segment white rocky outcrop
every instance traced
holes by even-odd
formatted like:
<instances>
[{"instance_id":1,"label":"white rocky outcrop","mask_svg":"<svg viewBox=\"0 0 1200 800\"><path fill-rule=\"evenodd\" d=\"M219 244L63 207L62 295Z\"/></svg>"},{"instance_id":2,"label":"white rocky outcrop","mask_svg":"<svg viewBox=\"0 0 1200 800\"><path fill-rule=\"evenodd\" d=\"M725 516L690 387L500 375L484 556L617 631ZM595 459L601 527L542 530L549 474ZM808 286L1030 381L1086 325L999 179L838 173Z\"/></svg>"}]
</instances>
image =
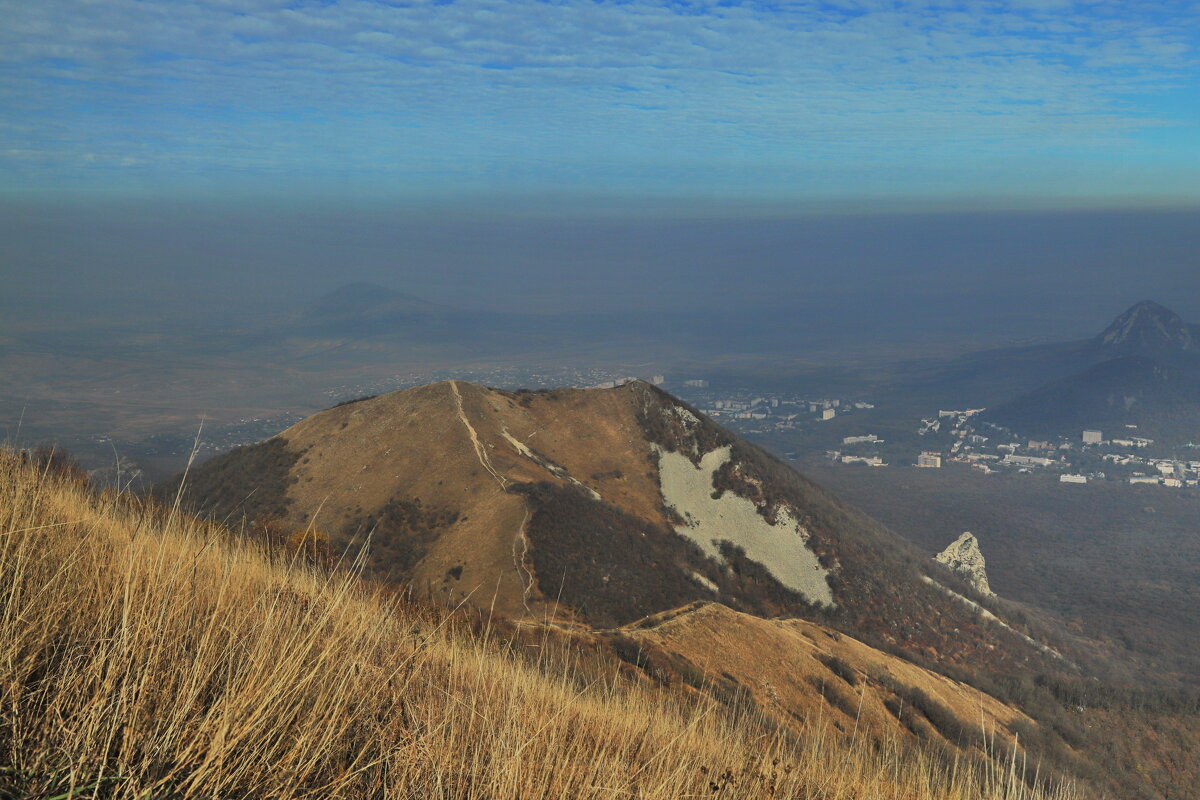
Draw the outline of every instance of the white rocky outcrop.
<instances>
[{"instance_id":1,"label":"white rocky outcrop","mask_svg":"<svg viewBox=\"0 0 1200 800\"><path fill-rule=\"evenodd\" d=\"M985 596L995 596L990 588L986 572L986 565L976 537L971 532L965 532L948 547L936 556L935 560L945 565L958 574Z\"/></svg>"},{"instance_id":2,"label":"white rocky outcrop","mask_svg":"<svg viewBox=\"0 0 1200 800\"><path fill-rule=\"evenodd\" d=\"M731 447L725 446L702 455L699 467L685 455L658 448L661 495L666 506L672 509L684 521L674 529L698 545L709 557L721 560L721 542L729 542L742 549L747 557L766 568L779 583L811 601L832 607L836 605L828 580L828 572L808 545L809 534L787 508L779 509L776 523L767 522L753 501L731 492L714 492L713 476L731 458Z\"/></svg>"}]
</instances>

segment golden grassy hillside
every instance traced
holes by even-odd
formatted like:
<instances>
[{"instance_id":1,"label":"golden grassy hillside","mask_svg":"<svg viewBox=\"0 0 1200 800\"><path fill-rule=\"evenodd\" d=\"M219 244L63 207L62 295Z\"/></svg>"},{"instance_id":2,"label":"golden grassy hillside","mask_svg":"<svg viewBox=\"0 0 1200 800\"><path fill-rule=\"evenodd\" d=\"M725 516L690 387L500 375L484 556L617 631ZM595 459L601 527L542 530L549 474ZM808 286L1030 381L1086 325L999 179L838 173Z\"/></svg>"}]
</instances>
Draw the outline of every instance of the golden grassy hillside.
<instances>
[{"instance_id":1,"label":"golden grassy hillside","mask_svg":"<svg viewBox=\"0 0 1200 800\"><path fill-rule=\"evenodd\" d=\"M1033 722L1019 710L969 686L862 643L850 636L802 619L763 619L714 603L699 603L642 620L620 631L636 643L651 662L659 652L681 659L686 669L697 670L715 684L721 677L734 682L762 709L775 713L785 725L822 718L839 730L882 739L910 734L929 741L951 743L977 755L1002 753L1012 744L1011 730ZM916 697L927 706L925 713L911 705Z\"/></svg>"},{"instance_id":2,"label":"golden grassy hillside","mask_svg":"<svg viewBox=\"0 0 1200 800\"><path fill-rule=\"evenodd\" d=\"M491 640L369 587L346 570L326 574L274 558L218 527L119 497L94 495L77 483L37 471L6 451L0 453L0 797L241 798L523 798L867 798L1020 800L1038 798L1016 779L1017 764L976 772L895 747L875 747L809 727L799 739L773 732L765 721L711 702L666 693L579 658L550 664L517 658Z\"/></svg>"}]
</instances>

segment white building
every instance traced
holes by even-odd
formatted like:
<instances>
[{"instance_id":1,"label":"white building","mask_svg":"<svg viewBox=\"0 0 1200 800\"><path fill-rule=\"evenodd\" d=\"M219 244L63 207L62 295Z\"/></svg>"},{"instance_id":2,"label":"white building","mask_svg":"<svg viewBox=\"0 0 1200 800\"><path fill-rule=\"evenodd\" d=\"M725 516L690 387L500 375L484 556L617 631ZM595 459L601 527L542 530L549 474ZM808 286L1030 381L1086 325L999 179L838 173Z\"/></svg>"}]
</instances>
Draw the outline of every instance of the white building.
<instances>
[{"instance_id":1,"label":"white building","mask_svg":"<svg viewBox=\"0 0 1200 800\"><path fill-rule=\"evenodd\" d=\"M867 443L880 443L884 441L874 434L868 434L870 435L852 436L844 437L842 443L845 445Z\"/></svg>"},{"instance_id":2,"label":"white building","mask_svg":"<svg viewBox=\"0 0 1200 800\"><path fill-rule=\"evenodd\" d=\"M888 465L878 456L865 457L846 455L842 455L840 459L843 464L854 464L859 463L874 467L885 467Z\"/></svg>"},{"instance_id":3,"label":"white building","mask_svg":"<svg viewBox=\"0 0 1200 800\"><path fill-rule=\"evenodd\" d=\"M1003 463L1024 466L1032 466L1045 467L1055 463L1053 459L1029 456L1014 455L1010 453L1004 457Z\"/></svg>"},{"instance_id":4,"label":"white building","mask_svg":"<svg viewBox=\"0 0 1200 800\"><path fill-rule=\"evenodd\" d=\"M1082 433L1082 440L1084 444L1101 444L1103 441L1103 436L1101 431L1097 430L1084 430Z\"/></svg>"},{"instance_id":5,"label":"white building","mask_svg":"<svg viewBox=\"0 0 1200 800\"><path fill-rule=\"evenodd\" d=\"M824 421L832 420L836 415L836 410L832 408L824 408L821 413L821 420Z\"/></svg>"},{"instance_id":6,"label":"white building","mask_svg":"<svg viewBox=\"0 0 1200 800\"><path fill-rule=\"evenodd\" d=\"M1088 479L1085 475L1066 474L1062 474L1059 479L1061 483L1076 484L1088 484Z\"/></svg>"},{"instance_id":7,"label":"white building","mask_svg":"<svg viewBox=\"0 0 1200 800\"><path fill-rule=\"evenodd\" d=\"M921 453L918 457L916 466L922 468L936 468L940 469L942 466L942 456L938 453L926 451Z\"/></svg>"}]
</instances>

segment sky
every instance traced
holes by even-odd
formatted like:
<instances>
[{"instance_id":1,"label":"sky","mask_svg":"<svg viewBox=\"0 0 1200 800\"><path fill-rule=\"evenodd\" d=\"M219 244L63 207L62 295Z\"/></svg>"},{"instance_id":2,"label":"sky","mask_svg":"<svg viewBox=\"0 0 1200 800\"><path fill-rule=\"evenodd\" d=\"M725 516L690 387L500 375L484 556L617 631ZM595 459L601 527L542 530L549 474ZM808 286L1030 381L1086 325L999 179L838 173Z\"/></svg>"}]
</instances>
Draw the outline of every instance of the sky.
<instances>
[{"instance_id":1,"label":"sky","mask_svg":"<svg viewBox=\"0 0 1200 800\"><path fill-rule=\"evenodd\" d=\"M854 207L1193 207L1200 204L1200 2L840 0L836 2L457 1L293 0L0 0L0 193L11 200L62 195L239 198L340 197L439 203L497 202L639 208L639 201L773 208Z\"/></svg>"}]
</instances>

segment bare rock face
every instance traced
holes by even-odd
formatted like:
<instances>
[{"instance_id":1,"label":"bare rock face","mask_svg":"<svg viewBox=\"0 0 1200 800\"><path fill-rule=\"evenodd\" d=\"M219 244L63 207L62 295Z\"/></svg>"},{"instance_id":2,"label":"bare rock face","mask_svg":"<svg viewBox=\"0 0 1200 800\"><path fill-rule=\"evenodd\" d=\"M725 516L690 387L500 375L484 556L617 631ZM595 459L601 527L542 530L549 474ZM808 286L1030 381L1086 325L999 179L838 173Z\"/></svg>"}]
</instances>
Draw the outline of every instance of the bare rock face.
<instances>
[{"instance_id":1,"label":"bare rock face","mask_svg":"<svg viewBox=\"0 0 1200 800\"><path fill-rule=\"evenodd\" d=\"M935 557L936 561L944 564L964 578L981 593L988 596L995 596L990 588L986 572L985 560L980 550L978 541L972 533L964 532L957 540Z\"/></svg>"}]
</instances>

